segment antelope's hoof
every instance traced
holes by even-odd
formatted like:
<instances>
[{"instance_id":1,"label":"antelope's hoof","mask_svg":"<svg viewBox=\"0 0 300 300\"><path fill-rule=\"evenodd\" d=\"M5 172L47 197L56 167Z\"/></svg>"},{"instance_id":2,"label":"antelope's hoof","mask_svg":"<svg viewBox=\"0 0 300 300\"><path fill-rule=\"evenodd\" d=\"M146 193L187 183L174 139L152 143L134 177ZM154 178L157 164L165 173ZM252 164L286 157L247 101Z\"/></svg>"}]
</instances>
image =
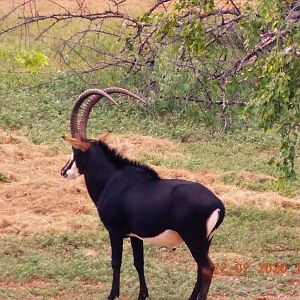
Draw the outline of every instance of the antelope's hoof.
<instances>
[{"instance_id":1,"label":"antelope's hoof","mask_svg":"<svg viewBox=\"0 0 300 300\"><path fill-rule=\"evenodd\" d=\"M148 294L146 295L139 295L138 300L144 300L149 299L149 295Z\"/></svg>"},{"instance_id":2,"label":"antelope's hoof","mask_svg":"<svg viewBox=\"0 0 300 300\"><path fill-rule=\"evenodd\" d=\"M107 298L107 300L114 300L118 298L119 298L119 296L113 295L109 295Z\"/></svg>"}]
</instances>

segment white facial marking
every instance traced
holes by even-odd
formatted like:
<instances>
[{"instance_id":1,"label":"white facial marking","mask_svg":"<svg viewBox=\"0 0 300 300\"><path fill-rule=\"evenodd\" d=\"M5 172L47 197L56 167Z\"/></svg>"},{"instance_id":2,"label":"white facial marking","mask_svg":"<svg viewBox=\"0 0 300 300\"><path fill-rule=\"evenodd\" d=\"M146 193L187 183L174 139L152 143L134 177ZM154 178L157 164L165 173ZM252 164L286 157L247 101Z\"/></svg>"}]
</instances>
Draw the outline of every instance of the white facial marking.
<instances>
[{"instance_id":1,"label":"white facial marking","mask_svg":"<svg viewBox=\"0 0 300 300\"><path fill-rule=\"evenodd\" d=\"M76 177L80 176L80 174L75 161L74 161L71 168L68 171L67 169L66 176L67 174L66 179L71 179L69 180L73 179L78 178Z\"/></svg>"},{"instance_id":2,"label":"white facial marking","mask_svg":"<svg viewBox=\"0 0 300 300\"><path fill-rule=\"evenodd\" d=\"M220 209L217 209L213 211L213 212L210 216L207 221L207 237L209 241L212 237L213 236L214 230L213 230L219 218L219 215Z\"/></svg>"},{"instance_id":3,"label":"white facial marking","mask_svg":"<svg viewBox=\"0 0 300 300\"><path fill-rule=\"evenodd\" d=\"M65 168L70 168L66 171L66 175L65 178L69 180L74 179L79 176L80 176L80 174L75 161L74 160L74 155L73 152L69 161L69 162Z\"/></svg>"},{"instance_id":4,"label":"white facial marking","mask_svg":"<svg viewBox=\"0 0 300 300\"><path fill-rule=\"evenodd\" d=\"M130 236L136 237L146 242L162 247L166 247L170 249L176 249L182 242L183 241L179 234L175 231L169 229L156 236L152 237L139 237L138 235L131 233L127 235Z\"/></svg>"}]
</instances>

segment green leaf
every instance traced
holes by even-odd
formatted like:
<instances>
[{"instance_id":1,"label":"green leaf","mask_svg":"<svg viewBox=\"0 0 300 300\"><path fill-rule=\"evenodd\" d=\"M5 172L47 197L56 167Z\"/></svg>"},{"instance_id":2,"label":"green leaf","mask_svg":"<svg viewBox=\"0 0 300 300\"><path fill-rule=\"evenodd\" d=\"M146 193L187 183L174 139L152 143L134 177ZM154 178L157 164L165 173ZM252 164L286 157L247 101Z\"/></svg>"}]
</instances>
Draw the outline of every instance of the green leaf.
<instances>
[{"instance_id":1,"label":"green leaf","mask_svg":"<svg viewBox=\"0 0 300 300\"><path fill-rule=\"evenodd\" d=\"M15 56L15 61L26 69L34 73L38 73L42 67L48 65L48 57L42 53L34 50L30 51L25 50L20 52Z\"/></svg>"}]
</instances>

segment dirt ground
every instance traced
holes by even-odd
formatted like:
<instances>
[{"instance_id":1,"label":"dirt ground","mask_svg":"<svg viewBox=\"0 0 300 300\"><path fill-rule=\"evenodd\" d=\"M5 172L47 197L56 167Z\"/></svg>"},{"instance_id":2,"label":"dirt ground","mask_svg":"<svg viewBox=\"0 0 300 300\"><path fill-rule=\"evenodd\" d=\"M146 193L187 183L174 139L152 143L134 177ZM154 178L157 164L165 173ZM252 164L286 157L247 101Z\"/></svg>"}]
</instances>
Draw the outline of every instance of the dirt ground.
<instances>
[{"instance_id":1,"label":"dirt ground","mask_svg":"<svg viewBox=\"0 0 300 300\"><path fill-rule=\"evenodd\" d=\"M26 235L31 232L43 232L68 228L73 230L82 229L89 229L98 225L93 222L96 211L88 195L82 177L72 181L67 181L60 176L60 170L68 159L70 155L54 155L51 147L43 145L35 145L19 135L0 130L0 234L5 235L13 234ZM274 192L257 192L243 189L233 186L221 184L219 173L206 170L194 172L182 169L170 169L159 166L152 166L163 178L184 178L199 182L209 187L227 204L248 205L255 205L265 207L279 206L284 207L292 207L299 212L300 206L300 197L292 198L283 197ZM121 136L113 133L108 140L108 144L118 149L120 153L130 158L136 158L144 155L148 155L177 157L184 154L179 152L176 144L168 140L136 135ZM261 176L256 174L247 174L244 176Z\"/></svg>"}]
</instances>

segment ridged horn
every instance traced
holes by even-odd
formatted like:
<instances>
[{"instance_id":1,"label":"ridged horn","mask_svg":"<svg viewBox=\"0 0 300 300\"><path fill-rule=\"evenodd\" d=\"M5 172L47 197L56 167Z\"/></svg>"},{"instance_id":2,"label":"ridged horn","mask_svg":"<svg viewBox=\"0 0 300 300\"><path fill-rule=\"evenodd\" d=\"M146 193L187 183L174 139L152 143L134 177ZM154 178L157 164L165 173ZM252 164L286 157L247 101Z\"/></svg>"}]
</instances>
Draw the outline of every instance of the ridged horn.
<instances>
[{"instance_id":1,"label":"ridged horn","mask_svg":"<svg viewBox=\"0 0 300 300\"><path fill-rule=\"evenodd\" d=\"M80 136L85 137L87 136L86 132L89 116L93 108L99 100L103 97L108 97L103 94L111 94L115 93L127 95L135 99L139 102L141 102L146 105L146 102L141 98L137 95L123 88L115 87L110 87L102 90L105 93L99 94L97 94L86 102L85 103L80 120L79 128L79 132ZM112 104L117 104L116 102Z\"/></svg>"},{"instance_id":2,"label":"ridged horn","mask_svg":"<svg viewBox=\"0 0 300 300\"><path fill-rule=\"evenodd\" d=\"M106 97L110 102L111 103L115 105L118 105L112 97L107 93L103 90L99 89L91 89L87 90L81 94L79 96L75 102L71 113L70 124L70 128L72 137L86 137L86 132L85 130L83 136L82 133L79 129L77 119L78 121L78 113L81 106L84 101L89 97L93 95L95 95L93 98L97 97L98 98ZM81 120L82 122L82 117Z\"/></svg>"}]
</instances>

